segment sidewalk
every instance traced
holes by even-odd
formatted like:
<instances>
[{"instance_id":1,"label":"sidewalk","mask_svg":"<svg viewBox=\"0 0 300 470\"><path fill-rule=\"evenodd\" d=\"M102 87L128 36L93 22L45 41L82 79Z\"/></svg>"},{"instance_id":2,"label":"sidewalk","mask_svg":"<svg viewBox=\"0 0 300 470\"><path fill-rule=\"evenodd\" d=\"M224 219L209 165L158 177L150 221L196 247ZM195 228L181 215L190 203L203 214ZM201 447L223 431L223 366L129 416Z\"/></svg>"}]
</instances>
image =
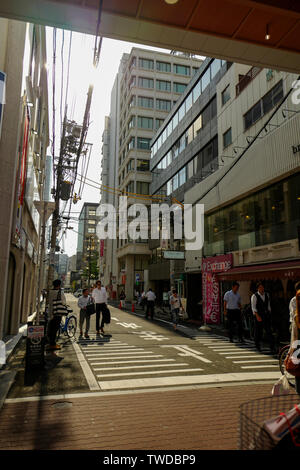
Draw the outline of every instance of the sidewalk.
<instances>
[{"instance_id":1,"label":"sidewalk","mask_svg":"<svg viewBox=\"0 0 300 470\"><path fill-rule=\"evenodd\" d=\"M198 450L238 450L239 405L254 399L270 396L271 385L252 385L199 388L193 387L183 390L128 393L124 394L88 394L83 398L69 396L59 400L44 400L13 402L6 402L0 413L0 449L18 450L22 449L77 450L75 449L96 450L114 449L119 450Z\"/></svg>"}]
</instances>

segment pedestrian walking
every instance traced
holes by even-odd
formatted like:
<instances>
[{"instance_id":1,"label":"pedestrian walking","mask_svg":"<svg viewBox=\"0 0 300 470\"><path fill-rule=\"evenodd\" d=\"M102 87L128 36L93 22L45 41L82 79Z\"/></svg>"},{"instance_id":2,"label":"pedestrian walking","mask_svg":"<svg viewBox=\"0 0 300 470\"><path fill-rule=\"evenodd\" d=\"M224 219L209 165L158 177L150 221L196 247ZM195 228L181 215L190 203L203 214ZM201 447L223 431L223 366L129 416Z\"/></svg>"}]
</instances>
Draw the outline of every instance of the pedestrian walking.
<instances>
[{"instance_id":1,"label":"pedestrian walking","mask_svg":"<svg viewBox=\"0 0 300 470\"><path fill-rule=\"evenodd\" d=\"M96 283L97 287L93 290L92 295L96 305L96 334L99 335L101 330L102 335L103 333L104 335L104 317L107 311L107 293L105 287L102 287L101 281L99 279ZM100 324L100 313L102 313L102 315L101 326Z\"/></svg>"},{"instance_id":2,"label":"pedestrian walking","mask_svg":"<svg viewBox=\"0 0 300 470\"><path fill-rule=\"evenodd\" d=\"M90 339L88 334L90 326L90 316L87 312L87 307L90 303L94 302L93 298L89 295L89 288L84 288L83 291L82 296L79 297L78 302L78 306L80 309L80 317L79 321L80 331L80 337L84 336L83 335L83 325L85 321L85 335L84 335L86 339Z\"/></svg>"},{"instance_id":3,"label":"pedestrian walking","mask_svg":"<svg viewBox=\"0 0 300 470\"><path fill-rule=\"evenodd\" d=\"M292 325L294 318L294 317L296 310L296 294L291 300L289 305L290 319L290 330L291 332ZM300 288L300 281L295 284L295 291L297 292Z\"/></svg>"},{"instance_id":4,"label":"pedestrian walking","mask_svg":"<svg viewBox=\"0 0 300 470\"><path fill-rule=\"evenodd\" d=\"M125 303L126 295L124 291L125 290L122 290L119 297L121 303L121 307L123 308L125 307Z\"/></svg>"},{"instance_id":5,"label":"pedestrian walking","mask_svg":"<svg viewBox=\"0 0 300 470\"><path fill-rule=\"evenodd\" d=\"M62 315L59 309L59 304L66 306L66 299L64 294L61 289L61 280L58 279L53 281L53 289L49 291L48 308L48 317L50 320L48 324L48 329L47 333L49 341L49 350L57 350L61 349L60 345L56 344L56 340L57 332L60 326Z\"/></svg>"},{"instance_id":6,"label":"pedestrian walking","mask_svg":"<svg viewBox=\"0 0 300 470\"><path fill-rule=\"evenodd\" d=\"M182 308L181 298L180 297L176 289L174 289L170 298L171 309L172 317L172 321L174 330L178 329L177 328L177 325L179 321L179 316L180 308Z\"/></svg>"},{"instance_id":7,"label":"pedestrian walking","mask_svg":"<svg viewBox=\"0 0 300 470\"><path fill-rule=\"evenodd\" d=\"M300 286L300 281L295 287L297 286L296 296L292 298L293 302L290 302L290 313L292 321L291 322L291 331L290 348L288 354L293 354L295 350L299 349L300 345ZM300 396L300 370L295 377L295 381L296 391ZM294 354L295 358L298 358L298 353ZM294 365L300 367L295 361Z\"/></svg>"},{"instance_id":8,"label":"pedestrian walking","mask_svg":"<svg viewBox=\"0 0 300 470\"><path fill-rule=\"evenodd\" d=\"M147 308L147 303L146 294L144 290L141 295L140 304L140 305L143 309L145 311L146 306Z\"/></svg>"},{"instance_id":9,"label":"pedestrian walking","mask_svg":"<svg viewBox=\"0 0 300 470\"><path fill-rule=\"evenodd\" d=\"M150 313L151 319L152 320L153 320L154 314L154 309L156 296L152 290L150 287L146 295L145 296L147 301L147 305L146 318L148 318Z\"/></svg>"},{"instance_id":10,"label":"pedestrian walking","mask_svg":"<svg viewBox=\"0 0 300 470\"><path fill-rule=\"evenodd\" d=\"M231 290L226 292L224 296L224 314L227 318L228 322L229 338L230 342L235 342L233 341L234 333L234 323L237 323L238 329L239 342L244 342L243 335L243 331L241 309L241 297L238 292L239 288L239 282L233 282Z\"/></svg>"},{"instance_id":11,"label":"pedestrian walking","mask_svg":"<svg viewBox=\"0 0 300 470\"><path fill-rule=\"evenodd\" d=\"M268 341L270 349L273 354L275 353L274 346L274 340L272 332L271 323L271 309L270 298L269 294L265 291L264 286L260 281L257 285L257 292L251 296L251 304L252 310L254 317L255 322L254 327L254 339L257 350L261 352L261 348L260 344L262 339L263 333L265 331L267 341Z\"/></svg>"}]
</instances>

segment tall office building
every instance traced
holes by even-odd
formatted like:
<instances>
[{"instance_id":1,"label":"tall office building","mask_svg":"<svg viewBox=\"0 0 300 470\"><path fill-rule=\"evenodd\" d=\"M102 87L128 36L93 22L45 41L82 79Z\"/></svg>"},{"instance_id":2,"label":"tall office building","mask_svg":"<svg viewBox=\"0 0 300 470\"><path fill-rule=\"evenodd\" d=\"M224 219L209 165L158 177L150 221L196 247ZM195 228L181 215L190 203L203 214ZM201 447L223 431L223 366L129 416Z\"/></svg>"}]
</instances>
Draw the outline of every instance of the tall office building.
<instances>
[{"instance_id":1,"label":"tall office building","mask_svg":"<svg viewBox=\"0 0 300 470\"><path fill-rule=\"evenodd\" d=\"M132 48L131 53L123 56L113 94L117 96L115 117L110 119L110 134L116 147L109 150L109 161L112 161L111 154L116 160L114 170L117 180L114 187L128 197L128 204L140 202L145 204L150 203L149 197L151 180L150 163L150 142L156 131L160 128L173 106L184 91L192 77L198 70L202 61L186 54L178 53L169 54L136 48ZM148 262L151 253L148 246L148 240L118 239L116 254L117 264L114 276L117 280L115 290L125 289L127 299L132 300L135 288L141 291L145 287ZM136 194L145 195L145 199L132 197ZM107 265L107 254L103 263Z\"/></svg>"}]
</instances>

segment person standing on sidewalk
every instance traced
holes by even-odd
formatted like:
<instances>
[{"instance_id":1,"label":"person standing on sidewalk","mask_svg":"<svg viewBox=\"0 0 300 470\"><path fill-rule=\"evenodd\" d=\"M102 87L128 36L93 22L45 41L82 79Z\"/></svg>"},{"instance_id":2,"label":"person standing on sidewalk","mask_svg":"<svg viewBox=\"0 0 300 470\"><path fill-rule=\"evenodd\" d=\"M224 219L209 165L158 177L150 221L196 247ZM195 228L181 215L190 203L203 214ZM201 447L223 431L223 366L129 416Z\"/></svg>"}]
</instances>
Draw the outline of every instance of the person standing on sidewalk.
<instances>
[{"instance_id":1,"label":"person standing on sidewalk","mask_svg":"<svg viewBox=\"0 0 300 470\"><path fill-rule=\"evenodd\" d=\"M238 326L238 331L239 341L243 343L244 342L243 335L243 330L241 312L241 297L238 292L239 288L239 283L233 282L231 290L226 292L224 296L224 314L228 320L229 338L230 342L233 342L234 328L234 323L236 322Z\"/></svg>"},{"instance_id":2,"label":"person standing on sidewalk","mask_svg":"<svg viewBox=\"0 0 300 470\"><path fill-rule=\"evenodd\" d=\"M175 331L177 329L177 325L179 321L179 316L180 308L182 308L181 299L179 295L178 297L178 293L176 289L174 289L170 298L170 303L171 307L172 317L173 327Z\"/></svg>"},{"instance_id":3,"label":"person standing on sidewalk","mask_svg":"<svg viewBox=\"0 0 300 470\"><path fill-rule=\"evenodd\" d=\"M291 319L291 336L289 354L293 353L295 349L299 349L300 331L300 283L297 283L295 287L297 287L296 296L291 300L295 299L294 302L289 306L293 309L290 311ZM295 385L296 391L300 396L300 377L295 376ZM296 355L297 358L297 352Z\"/></svg>"},{"instance_id":4,"label":"person standing on sidewalk","mask_svg":"<svg viewBox=\"0 0 300 470\"><path fill-rule=\"evenodd\" d=\"M147 301L147 305L146 318L148 318L150 312L151 320L153 320L154 314L154 309L156 296L150 287L149 289L145 297L146 297Z\"/></svg>"},{"instance_id":5,"label":"person standing on sidewalk","mask_svg":"<svg viewBox=\"0 0 300 470\"><path fill-rule=\"evenodd\" d=\"M126 307L125 306L125 302L126 296L124 290L122 290L119 297L121 304L122 308Z\"/></svg>"},{"instance_id":6,"label":"person standing on sidewalk","mask_svg":"<svg viewBox=\"0 0 300 470\"><path fill-rule=\"evenodd\" d=\"M104 329L103 331L104 323L104 316L107 311L107 293L105 287L102 287L101 281L99 279L96 283L97 287L93 290L92 295L96 305L96 334L99 335L101 330L102 335L103 333L104 335ZM100 323L100 313L102 313L101 327L99 327Z\"/></svg>"},{"instance_id":7,"label":"person standing on sidewalk","mask_svg":"<svg viewBox=\"0 0 300 470\"><path fill-rule=\"evenodd\" d=\"M290 325L291 323L290 331L292 327L292 324L296 310L296 294L291 300L289 304L290 320ZM297 282L295 285L295 289L296 293L299 289L300 291L300 282Z\"/></svg>"},{"instance_id":8,"label":"person standing on sidewalk","mask_svg":"<svg viewBox=\"0 0 300 470\"><path fill-rule=\"evenodd\" d=\"M85 338L89 340L89 336L88 334L90 326L90 315L87 314L87 305L93 301L92 297L89 294L89 290L90 289L87 288L83 289L83 294L78 300L78 306L80 309L80 318L79 322L80 330L80 337L84 336L83 335L83 324L85 320Z\"/></svg>"},{"instance_id":9,"label":"person standing on sidewalk","mask_svg":"<svg viewBox=\"0 0 300 470\"><path fill-rule=\"evenodd\" d=\"M255 344L258 351L261 351L260 343L263 335L263 331L265 331L267 339L271 352L275 354L274 345L274 341L272 333L271 324L271 313L270 298L269 294L265 291L264 286L260 281L257 285L257 292L251 296L251 301L252 311L255 318L254 335Z\"/></svg>"},{"instance_id":10,"label":"person standing on sidewalk","mask_svg":"<svg viewBox=\"0 0 300 470\"><path fill-rule=\"evenodd\" d=\"M54 306L54 301L60 300L63 305L66 305L66 299L64 294L61 289L61 280L58 279L53 281L53 289L49 291L48 308L48 316L50 320L48 324L48 328L49 350L57 350L62 348L56 343L56 338L57 332L60 326L62 315L60 314L56 314Z\"/></svg>"}]
</instances>

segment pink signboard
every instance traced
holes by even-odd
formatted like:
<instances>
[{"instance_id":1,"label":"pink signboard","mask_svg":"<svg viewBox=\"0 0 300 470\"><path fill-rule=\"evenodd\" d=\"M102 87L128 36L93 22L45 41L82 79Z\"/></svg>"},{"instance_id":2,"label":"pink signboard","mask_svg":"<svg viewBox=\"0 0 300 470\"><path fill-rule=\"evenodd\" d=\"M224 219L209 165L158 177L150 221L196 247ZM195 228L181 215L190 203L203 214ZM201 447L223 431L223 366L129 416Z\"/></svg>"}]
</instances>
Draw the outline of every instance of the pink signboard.
<instances>
[{"instance_id":1,"label":"pink signboard","mask_svg":"<svg viewBox=\"0 0 300 470\"><path fill-rule=\"evenodd\" d=\"M219 282L215 273L224 272L231 268L233 260L232 253L227 255L221 255L214 257L202 258L202 283L203 305L203 315L206 324L220 324L220 314L221 310L220 301L220 293Z\"/></svg>"}]
</instances>

